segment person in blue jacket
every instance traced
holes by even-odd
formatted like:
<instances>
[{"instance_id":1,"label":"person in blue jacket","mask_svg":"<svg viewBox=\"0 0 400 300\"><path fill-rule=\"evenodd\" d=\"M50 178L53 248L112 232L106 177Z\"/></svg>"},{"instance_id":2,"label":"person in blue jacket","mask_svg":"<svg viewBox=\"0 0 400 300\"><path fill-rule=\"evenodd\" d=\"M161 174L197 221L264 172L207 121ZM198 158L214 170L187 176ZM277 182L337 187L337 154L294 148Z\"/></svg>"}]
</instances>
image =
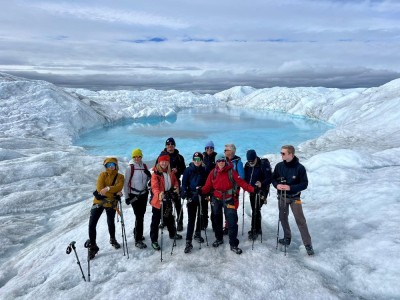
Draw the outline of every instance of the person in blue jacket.
<instances>
[{"instance_id":1,"label":"person in blue jacket","mask_svg":"<svg viewBox=\"0 0 400 300\"><path fill-rule=\"evenodd\" d=\"M206 178L210 172L216 167L216 160L217 152L213 151L215 147L213 141L208 141L205 145L205 150L203 153L203 165L204 163L206 174ZM202 205L203 212L202 229L206 229L208 226L208 220L209 216L208 212L208 208L210 200L211 195L205 195L203 204ZM213 230L214 230L213 221L213 213L211 208L211 222Z\"/></svg>"},{"instance_id":2,"label":"person in blue jacket","mask_svg":"<svg viewBox=\"0 0 400 300\"><path fill-rule=\"evenodd\" d=\"M225 144L224 154L227 160L228 164L232 164L233 168L238 174L240 178L244 179L245 177L244 171L243 164L240 157L236 155L236 148L235 144ZM240 186L237 186L236 191L233 197L234 201L235 208L238 209L239 205ZM223 233L226 235L228 234L228 224L225 222Z\"/></svg>"},{"instance_id":3,"label":"person in blue jacket","mask_svg":"<svg viewBox=\"0 0 400 300\"><path fill-rule=\"evenodd\" d=\"M187 228L185 253L190 253L193 248L192 242L193 236L193 232L195 231L194 239L200 243L205 242L201 235L202 224L200 224L202 220L200 206L200 201L204 201L203 197L198 195L198 188L204 185L207 177L206 171L203 162L203 156L201 152L195 152L193 155L193 160L185 170L183 176L181 190L181 199L187 199L187 205L188 221Z\"/></svg>"}]
</instances>

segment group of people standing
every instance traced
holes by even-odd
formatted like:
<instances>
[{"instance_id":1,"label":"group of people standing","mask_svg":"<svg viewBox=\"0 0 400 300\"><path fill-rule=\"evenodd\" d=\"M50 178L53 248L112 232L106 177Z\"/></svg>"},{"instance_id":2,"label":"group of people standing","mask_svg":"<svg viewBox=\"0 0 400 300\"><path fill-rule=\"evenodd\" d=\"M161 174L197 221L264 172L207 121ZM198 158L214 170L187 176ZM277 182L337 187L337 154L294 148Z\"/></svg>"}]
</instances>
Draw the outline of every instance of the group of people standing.
<instances>
[{"instance_id":1,"label":"group of people standing","mask_svg":"<svg viewBox=\"0 0 400 300\"><path fill-rule=\"evenodd\" d=\"M201 232L211 223L216 239L211 245L216 248L224 243L224 235L228 234L230 247L233 252L240 254L238 235L238 213L240 188L249 193L252 211L251 230L247 233L250 240L257 239L262 232L261 225L261 207L266 202L271 182L278 191L279 220L285 236L278 243L287 246L291 243L291 232L288 220L290 206L300 231L303 242L309 255L314 254L310 236L300 200L301 191L307 188L308 182L306 171L295 155L295 148L290 145L282 146L281 151L282 161L277 164L273 172L268 159L258 157L255 149L248 150L246 154L247 161L244 166L241 158L236 155L236 148L234 144L226 144L223 154L215 153L213 141L207 142L203 152L196 151L192 156L192 160L187 167L184 159L177 149L174 138L170 137L165 141L165 147L158 156L151 172L143 161L143 154L140 148L132 150L132 159L126 169L125 176L118 173L118 162L116 158L108 158L104 160L105 171L101 172L98 178L89 222L90 258L94 258L99 249L96 243L96 225L103 211L106 210L111 245L117 249L121 246L116 240L114 220L120 197L124 194L126 204L132 206L135 215L134 238L136 247L140 249L147 248L143 234L144 217L148 200L152 208L152 216L150 228L151 247L156 250L161 250L158 240L160 227L167 227L170 239L179 240L183 238L178 232L183 231L184 204L186 200L187 214L186 243L184 253L190 253L193 248L192 239L200 243L204 242ZM211 211L209 215L209 202Z\"/></svg>"}]
</instances>

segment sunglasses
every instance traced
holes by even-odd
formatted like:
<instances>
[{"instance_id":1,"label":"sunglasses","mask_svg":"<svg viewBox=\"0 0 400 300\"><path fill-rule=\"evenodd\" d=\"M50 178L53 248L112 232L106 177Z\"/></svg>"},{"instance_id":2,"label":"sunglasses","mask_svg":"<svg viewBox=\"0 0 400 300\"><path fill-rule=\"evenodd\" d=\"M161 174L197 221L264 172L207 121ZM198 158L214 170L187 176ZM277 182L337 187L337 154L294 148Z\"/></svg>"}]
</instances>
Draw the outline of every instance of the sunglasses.
<instances>
[{"instance_id":1,"label":"sunglasses","mask_svg":"<svg viewBox=\"0 0 400 300\"><path fill-rule=\"evenodd\" d=\"M281 152L279 153L283 156L290 154L288 153Z\"/></svg>"},{"instance_id":2,"label":"sunglasses","mask_svg":"<svg viewBox=\"0 0 400 300\"><path fill-rule=\"evenodd\" d=\"M132 158L136 159L141 158L143 157L141 156L133 156Z\"/></svg>"},{"instance_id":3,"label":"sunglasses","mask_svg":"<svg viewBox=\"0 0 400 300\"><path fill-rule=\"evenodd\" d=\"M116 167L116 164L112 162L110 162L106 164L105 167L108 168L112 167Z\"/></svg>"},{"instance_id":4,"label":"sunglasses","mask_svg":"<svg viewBox=\"0 0 400 300\"><path fill-rule=\"evenodd\" d=\"M171 143L166 143L166 146L175 146L175 144Z\"/></svg>"},{"instance_id":5,"label":"sunglasses","mask_svg":"<svg viewBox=\"0 0 400 300\"><path fill-rule=\"evenodd\" d=\"M224 152L232 151L233 150L228 149L225 149Z\"/></svg>"},{"instance_id":6,"label":"sunglasses","mask_svg":"<svg viewBox=\"0 0 400 300\"><path fill-rule=\"evenodd\" d=\"M196 157L192 159L194 160L192 161L196 162L200 162L203 160L199 157Z\"/></svg>"},{"instance_id":7,"label":"sunglasses","mask_svg":"<svg viewBox=\"0 0 400 300\"><path fill-rule=\"evenodd\" d=\"M213 151L214 147L205 147L205 151L206 150L212 149Z\"/></svg>"},{"instance_id":8,"label":"sunglasses","mask_svg":"<svg viewBox=\"0 0 400 300\"><path fill-rule=\"evenodd\" d=\"M250 164L254 162L254 160L248 160L248 161Z\"/></svg>"},{"instance_id":9,"label":"sunglasses","mask_svg":"<svg viewBox=\"0 0 400 300\"><path fill-rule=\"evenodd\" d=\"M222 162L226 162L226 160L225 159L221 159L216 161L217 163Z\"/></svg>"}]
</instances>

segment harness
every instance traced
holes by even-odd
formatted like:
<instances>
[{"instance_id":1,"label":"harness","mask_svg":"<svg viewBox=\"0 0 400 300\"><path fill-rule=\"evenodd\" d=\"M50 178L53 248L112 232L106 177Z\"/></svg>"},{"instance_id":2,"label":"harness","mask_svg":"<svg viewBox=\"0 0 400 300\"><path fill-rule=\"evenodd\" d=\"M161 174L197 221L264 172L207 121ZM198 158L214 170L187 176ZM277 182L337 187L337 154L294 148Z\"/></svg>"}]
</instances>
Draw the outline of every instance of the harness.
<instances>
[{"instance_id":1,"label":"harness","mask_svg":"<svg viewBox=\"0 0 400 300\"><path fill-rule=\"evenodd\" d=\"M104 204L110 204L112 209L113 208L116 209L116 203L115 198L110 200L108 198L104 198L106 199L98 200L102 202L101 204L98 204L104 207ZM113 180L112 184L110 185L113 186L114 186L118 176L118 173L117 173Z\"/></svg>"}]
</instances>

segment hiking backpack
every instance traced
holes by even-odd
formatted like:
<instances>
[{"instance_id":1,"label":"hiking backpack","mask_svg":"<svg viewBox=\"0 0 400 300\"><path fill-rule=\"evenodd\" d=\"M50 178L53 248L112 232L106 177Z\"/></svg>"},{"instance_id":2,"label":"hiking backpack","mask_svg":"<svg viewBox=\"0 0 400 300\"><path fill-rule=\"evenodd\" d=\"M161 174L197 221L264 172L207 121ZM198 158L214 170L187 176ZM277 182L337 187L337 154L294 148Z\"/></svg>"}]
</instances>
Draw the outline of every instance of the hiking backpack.
<instances>
[{"instance_id":1,"label":"hiking backpack","mask_svg":"<svg viewBox=\"0 0 400 300\"><path fill-rule=\"evenodd\" d=\"M131 181L134 174L134 169L135 171L134 164L130 164L130 167L131 171L129 180L128 184L129 188L129 192L131 192L132 188L131 187ZM144 172L147 176L151 178L151 174L147 167L148 166L144 163L143 162L144 168Z\"/></svg>"}]
</instances>

